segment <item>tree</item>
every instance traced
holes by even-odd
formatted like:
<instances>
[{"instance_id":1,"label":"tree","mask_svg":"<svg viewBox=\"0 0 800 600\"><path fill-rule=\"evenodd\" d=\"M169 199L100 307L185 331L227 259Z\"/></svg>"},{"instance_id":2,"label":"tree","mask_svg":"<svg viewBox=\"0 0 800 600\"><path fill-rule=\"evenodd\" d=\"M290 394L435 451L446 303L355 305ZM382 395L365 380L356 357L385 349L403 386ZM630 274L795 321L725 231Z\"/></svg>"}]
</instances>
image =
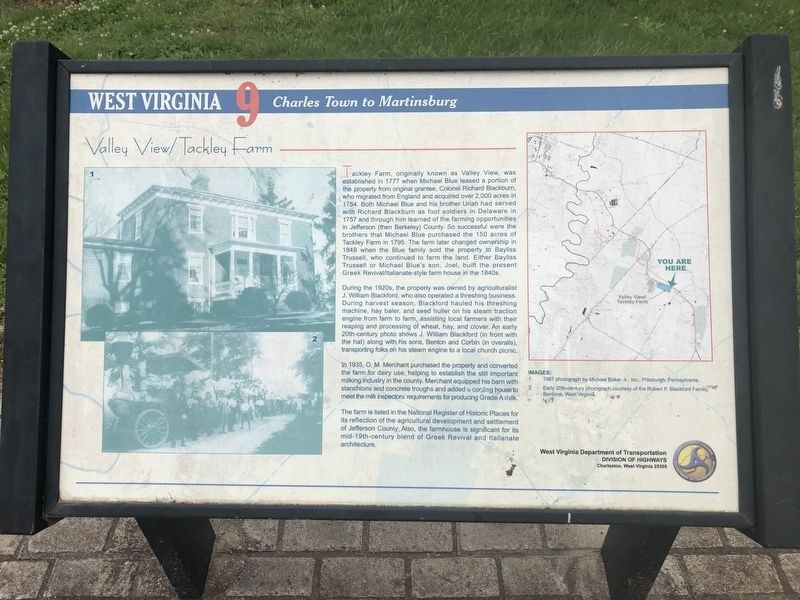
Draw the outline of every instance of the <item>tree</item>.
<instances>
[{"instance_id":1,"label":"tree","mask_svg":"<svg viewBox=\"0 0 800 600\"><path fill-rule=\"evenodd\" d=\"M284 298L285 295L293 288L298 276L295 268L290 263L283 263L281 266L281 275L279 279L276 273L273 277L274 285L265 287L263 289L269 299L272 303L273 308L276 308Z\"/></svg>"},{"instance_id":2,"label":"tree","mask_svg":"<svg viewBox=\"0 0 800 600\"><path fill-rule=\"evenodd\" d=\"M227 332L223 333L201 332L190 332L183 335L180 351L184 352L201 367L205 375L201 381L196 381L190 391L200 397L207 388L209 380L217 398L219 391L217 387L218 382L223 379L232 380L236 386L243 385L252 378L251 373L252 361L261 357L261 351L255 334L247 332Z\"/></svg>"},{"instance_id":3,"label":"tree","mask_svg":"<svg viewBox=\"0 0 800 600\"><path fill-rule=\"evenodd\" d=\"M294 202L286 197L279 198L275 190L275 181L278 174L277 169L273 168L250 168L249 170L259 196L259 202L266 205L289 210L294 210Z\"/></svg>"},{"instance_id":4,"label":"tree","mask_svg":"<svg viewBox=\"0 0 800 600\"><path fill-rule=\"evenodd\" d=\"M306 347L299 357L295 364L295 368L303 381L306 385L307 393L314 394L322 390L323 378L323 344L318 341L314 341L314 337L318 339L318 334L305 334L306 342Z\"/></svg>"},{"instance_id":5,"label":"tree","mask_svg":"<svg viewBox=\"0 0 800 600\"><path fill-rule=\"evenodd\" d=\"M162 332L139 332L133 333L117 333L109 334L105 348L105 366L107 385L120 386L123 369L127 366L130 370L133 388L138 390L143 383L140 379L141 374L138 370L138 364L151 356L176 352L181 342L180 334L169 334ZM125 344L131 344L127 356L124 350Z\"/></svg>"},{"instance_id":6,"label":"tree","mask_svg":"<svg viewBox=\"0 0 800 600\"><path fill-rule=\"evenodd\" d=\"M231 332L219 333L201 332L195 333L186 333L183 341L182 350L203 368L207 370L212 378L228 377L235 379L242 379L249 376L251 360L261 357L260 347L254 333L246 332Z\"/></svg>"},{"instance_id":7,"label":"tree","mask_svg":"<svg viewBox=\"0 0 800 600\"><path fill-rule=\"evenodd\" d=\"M101 243L86 252L94 258L97 264L102 284L108 294L108 303L112 309L120 299L129 294L131 290L135 289L137 283L133 266L134 259L139 257L131 257L130 269L125 273L120 269L117 261L121 251L108 243L104 244ZM119 224L114 215L110 213L108 207L100 205L93 210L87 212L84 219L84 238L116 238L115 228Z\"/></svg>"},{"instance_id":8,"label":"tree","mask_svg":"<svg viewBox=\"0 0 800 600\"><path fill-rule=\"evenodd\" d=\"M329 174L328 179L330 190L327 199L322 208L321 217L315 223L315 228L321 232L325 241L324 245L320 250L320 254L325 271L324 278L330 300L332 306L335 300L336 242L336 173L333 169Z\"/></svg>"},{"instance_id":9,"label":"tree","mask_svg":"<svg viewBox=\"0 0 800 600\"><path fill-rule=\"evenodd\" d=\"M137 311L150 319L167 324L172 324L190 317L192 310L187 300L185 292L179 282L185 276L186 268L185 255L180 237L174 225L180 218L179 206L167 202L151 203L149 226L145 232L145 238L149 237L148 245L151 251L146 254L141 264L134 272L140 284L137 288L137 295L132 299Z\"/></svg>"},{"instance_id":10,"label":"tree","mask_svg":"<svg viewBox=\"0 0 800 600\"><path fill-rule=\"evenodd\" d=\"M192 311L177 279L186 269L183 249L172 225L180 216L176 206L163 202L153 202L149 208L141 241L135 240L107 239L96 240L94 246L85 248L87 260L91 257L96 261L101 283L108 296L108 305L112 309L121 301L128 302L131 314L143 318L171 324L188 318ZM85 224L85 236L108 226L101 210ZM129 262L121 262L126 254L130 257ZM132 321L127 321L124 326L134 325ZM134 249L124 247L130 244Z\"/></svg>"},{"instance_id":11,"label":"tree","mask_svg":"<svg viewBox=\"0 0 800 600\"><path fill-rule=\"evenodd\" d=\"M306 266L305 272L309 274L299 281L303 289L308 295L313 305L320 308L323 302L324 290L324 284L323 277L319 274L314 272L314 258L313 249L309 247L304 249L300 254L300 258Z\"/></svg>"},{"instance_id":12,"label":"tree","mask_svg":"<svg viewBox=\"0 0 800 600\"><path fill-rule=\"evenodd\" d=\"M102 205L93 207L93 210L87 210L84 219L84 237L110 237L114 228L118 223L116 216L111 212L108 206Z\"/></svg>"},{"instance_id":13,"label":"tree","mask_svg":"<svg viewBox=\"0 0 800 600\"><path fill-rule=\"evenodd\" d=\"M108 303L112 310L120 299L127 297L136 287L138 280L136 272L134 257L131 257L130 268L124 273L117 263L117 257L121 255L120 251L111 246L107 246L103 249L95 248L86 251L93 255L97 263L101 282L108 295Z\"/></svg>"},{"instance_id":14,"label":"tree","mask_svg":"<svg viewBox=\"0 0 800 600\"><path fill-rule=\"evenodd\" d=\"M278 200L275 190L274 177L270 176L265 181L260 196L261 202L270 206L274 206L277 204Z\"/></svg>"}]
</instances>

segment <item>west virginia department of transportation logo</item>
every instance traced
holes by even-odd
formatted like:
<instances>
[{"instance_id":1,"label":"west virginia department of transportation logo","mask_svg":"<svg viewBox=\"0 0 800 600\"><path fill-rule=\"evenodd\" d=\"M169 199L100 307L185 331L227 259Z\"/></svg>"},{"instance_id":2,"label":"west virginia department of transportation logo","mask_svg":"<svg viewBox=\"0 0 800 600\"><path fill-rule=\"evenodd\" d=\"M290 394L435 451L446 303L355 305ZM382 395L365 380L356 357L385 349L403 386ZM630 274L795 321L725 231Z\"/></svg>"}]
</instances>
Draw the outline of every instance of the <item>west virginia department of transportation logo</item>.
<instances>
[{"instance_id":1,"label":"west virginia department of transportation logo","mask_svg":"<svg viewBox=\"0 0 800 600\"><path fill-rule=\"evenodd\" d=\"M713 451L708 445L701 441L694 440L683 443L676 449L673 459L673 465L678 474L687 481L694 482L701 482L707 480L714 472L717 464L717 460Z\"/></svg>"}]
</instances>

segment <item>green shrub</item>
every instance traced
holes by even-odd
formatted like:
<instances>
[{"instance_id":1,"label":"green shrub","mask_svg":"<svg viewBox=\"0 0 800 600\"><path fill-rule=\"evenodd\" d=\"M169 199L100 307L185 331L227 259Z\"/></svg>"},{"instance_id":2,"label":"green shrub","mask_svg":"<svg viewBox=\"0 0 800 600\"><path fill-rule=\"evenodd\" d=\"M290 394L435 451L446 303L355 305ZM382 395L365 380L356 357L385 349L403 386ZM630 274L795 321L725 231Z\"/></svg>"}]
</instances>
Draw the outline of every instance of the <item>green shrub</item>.
<instances>
[{"instance_id":1,"label":"green shrub","mask_svg":"<svg viewBox=\"0 0 800 600\"><path fill-rule=\"evenodd\" d=\"M86 311L85 320L86 325L90 327L95 327L103 329L107 329L112 324L114 317L113 311L106 303L100 303L93 306Z\"/></svg>"},{"instance_id":2,"label":"green shrub","mask_svg":"<svg viewBox=\"0 0 800 600\"><path fill-rule=\"evenodd\" d=\"M117 316L117 323L124 327L130 327L136 325L141 322L142 318L140 314L133 310L129 310L129 311Z\"/></svg>"},{"instance_id":3,"label":"green shrub","mask_svg":"<svg viewBox=\"0 0 800 600\"><path fill-rule=\"evenodd\" d=\"M212 302L211 310L210 313L212 318L217 319L227 319L234 315L236 311L236 300L226 299L224 300L216 300Z\"/></svg>"},{"instance_id":4,"label":"green shrub","mask_svg":"<svg viewBox=\"0 0 800 600\"><path fill-rule=\"evenodd\" d=\"M171 299L161 299L154 303L151 313L152 319L157 322L164 324L174 323L173 322L191 319L193 315L193 307L184 299L173 298Z\"/></svg>"},{"instance_id":5,"label":"green shrub","mask_svg":"<svg viewBox=\"0 0 800 600\"><path fill-rule=\"evenodd\" d=\"M306 312L311 310L312 304L309 295L303 291L296 290L286 294L285 303L290 310L296 312Z\"/></svg>"},{"instance_id":6,"label":"green shrub","mask_svg":"<svg viewBox=\"0 0 800 600\"><path fill-rule=\"evenodd\" d=\"M236 306L237 313L244 316L252 316L268 314L274 312L275 309L273 301L269 298L264 290L254 287L250 287L243 290L237 299Z\"/></svg>"}]
</instances>

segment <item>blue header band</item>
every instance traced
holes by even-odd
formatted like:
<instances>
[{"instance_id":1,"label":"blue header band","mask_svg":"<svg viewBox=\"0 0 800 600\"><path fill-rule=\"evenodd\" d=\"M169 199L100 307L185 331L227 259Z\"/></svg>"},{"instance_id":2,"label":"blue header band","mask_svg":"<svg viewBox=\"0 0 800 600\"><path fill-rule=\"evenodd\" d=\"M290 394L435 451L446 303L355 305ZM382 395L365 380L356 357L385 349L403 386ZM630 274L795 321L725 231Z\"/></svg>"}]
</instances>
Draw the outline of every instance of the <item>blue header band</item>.
<instances>
[{"instance_id":1,"label":"blue header band","mask_svg":"<svg viewBox=\"0 0 800 600\"><path fill-rule=\"evenodd\" d=\"M494 112L717 109L728 107L728 86L724 84L690 85L518 88L449 88L258 90L258 113L323 113ZM71 90L70 109L72 113L110 113L241 114L250 110L237 106L236 90ZM243 103L250 100L249 91L240 98Z\"/></svg>"}]
</instances>

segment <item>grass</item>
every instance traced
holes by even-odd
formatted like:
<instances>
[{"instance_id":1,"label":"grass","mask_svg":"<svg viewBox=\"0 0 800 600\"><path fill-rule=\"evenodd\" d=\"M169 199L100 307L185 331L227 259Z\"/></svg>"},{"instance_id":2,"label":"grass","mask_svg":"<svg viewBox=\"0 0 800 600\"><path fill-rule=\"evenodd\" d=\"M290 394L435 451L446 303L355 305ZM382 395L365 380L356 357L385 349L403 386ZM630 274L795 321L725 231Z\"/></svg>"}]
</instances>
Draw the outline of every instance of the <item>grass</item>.
<instances>
[{"instance_id":1,"label":"grass","mask_svg":"<svg viewBox=\"0 0 800 600\"><path fill-rule=\"evenodd\" d=\"M238 0L196 2L192 0L89 0L78 2L0 0L0 227L0 288L4 287L6 236L7 156L10 50L15 39L48 39L73 58L95 59L184 58L512 56L529 55L599 55L728 52L752 32L785 32L791 35L793 64L800 69L800 3L796 0L708 0L699 4L693 0L652 1L638 0L518 0L386 0L268 1ZM798 174L800 85L794 87L795 179ZM0 307L5 293L0 290Z\"/></svg>"}]
</instances>

